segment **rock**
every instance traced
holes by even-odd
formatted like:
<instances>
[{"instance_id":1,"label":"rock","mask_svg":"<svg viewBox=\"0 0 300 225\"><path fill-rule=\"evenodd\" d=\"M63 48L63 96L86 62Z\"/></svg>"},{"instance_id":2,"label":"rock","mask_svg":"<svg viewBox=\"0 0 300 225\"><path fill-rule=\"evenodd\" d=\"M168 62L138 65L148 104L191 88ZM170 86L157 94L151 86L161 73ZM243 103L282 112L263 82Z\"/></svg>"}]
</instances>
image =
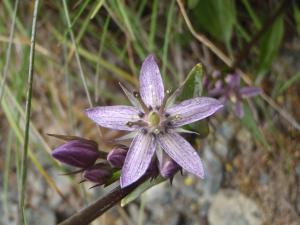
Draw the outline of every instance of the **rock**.
<instances>
[{"instance_id":1,"label":"rock","mask_svg":"<svg viewBox=\"0 0 300 225\"><path fill-rule=\"evenodd\" d=\"M218 158L214 154L209 146L206 146L204 150L203 159L206 175L206 179L199 183L203 188L203 191L204 195L210 195L215 193L219 190L223 176L222 165Z\"/></svg>"},{"instance_id":2,"label":"rock","mask_svg":"<svg viewBox=\"0 0 300 225\"><path fill-rule=\"evenodd\" d=\"M210 225L259 225L263 224L263 216L260 209L256 203L241 193L237 191L233 190L222 190L217 194L215 195L208 213L208 220Z\"/></svg>"},{"instance_id":3,"label":"rock","mask_svg":"<svg viewBox=\"0 0 300 225\"><path fill-rule=\"evenodd\" d=\"M41 225L39 224L48 225L55 225L56 223L56 217L54 213L50 208L42 206L42 207L37 208L33 209L32 208L28 209L28 224L35 225Z\"/></svg>"}]
</instances>

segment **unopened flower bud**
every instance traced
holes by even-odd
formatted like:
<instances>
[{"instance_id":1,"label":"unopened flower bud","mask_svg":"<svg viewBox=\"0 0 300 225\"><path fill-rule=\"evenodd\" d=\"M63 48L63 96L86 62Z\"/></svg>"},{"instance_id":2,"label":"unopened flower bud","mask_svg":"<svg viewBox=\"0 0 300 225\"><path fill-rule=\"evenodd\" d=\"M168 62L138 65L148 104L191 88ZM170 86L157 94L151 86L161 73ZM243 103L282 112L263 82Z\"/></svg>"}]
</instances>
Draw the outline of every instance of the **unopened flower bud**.
<instances>
[{"instance_id":1,"label":"unopened flower bud","mask_svg":"<svg viewBox=\"0 0 300 225\"><path fill-rule=\"evenodd\" d=\"M128 148L125 146L117 146L112 149L107 156L107 160L110 164L112 167L117 168L122 168L123 165L127 154Z\"/></svg>"},{"instance_id":2,"label":"unopened flower bud","mask_svg":"<svg viewBox=\"0 0 300 225\"><path fill-rule=\"evenodd\" d=\"M180 168L180 166L171 158L167 155L168 154L163 153L162 160L160 163L159 168L161 176L165 178L172 178L177 172Z\"/></svg>"},{"instance_id":3,"label":"unopened flower bud","mask_svg":"<svg viewBox=\"0 0 300 225\"><path fill-rule=\"evenodd\" d=\"M86 180L96 183L99 185L105 184L112 175L112 168L110 168L110 166L104 163L99 163L85 170L84 175L83 175Z\"/></svg>"},{"instance_id":4,"label":"unopened flower bud","mask_svg":"<svg viewBox=\"0 0 300 225\"><path fill-rule=\"evenodd\" d=\"M97 143L93 141L84 139L75 139L77 140L72 140L60 146L53 150L52 155L54 158L61 162L71 166L82 168L86 168L92 166L95 162L99 156L99 152L97 148Z\"/></svg>"}]
</instances>

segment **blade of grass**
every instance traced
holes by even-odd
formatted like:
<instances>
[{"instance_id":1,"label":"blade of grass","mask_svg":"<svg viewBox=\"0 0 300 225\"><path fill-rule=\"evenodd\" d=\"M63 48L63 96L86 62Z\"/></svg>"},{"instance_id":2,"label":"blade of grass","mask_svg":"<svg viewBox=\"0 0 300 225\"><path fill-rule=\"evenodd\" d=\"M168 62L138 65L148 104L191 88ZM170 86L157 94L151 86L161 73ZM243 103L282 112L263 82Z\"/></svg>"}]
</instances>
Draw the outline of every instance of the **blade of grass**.
<instances>
[{"instance_id":1,"label":"blade of grass","mask_svg":"<svg viewBox=\"0 0 300 225\"><path fill-rule=\"evenodd\" d=\"M74 19L71 24L72 24L72 28L74 25L77 21L83 12L84 10L87 6L90 1L91 0L86 0L82 5L79 10L77 14L76 14Z\"/></svg>"},{"instance_id":2,"label":"blade of grass","mask_svg":"<svg viewBox=\"0 0 300 225\"><path fill-rule=\"evenodd\" d=\"M101 58L102 52L104 45L105 39L106 41L106 36L108 28L110 22L110 18L108 15L107 17L104 24L101 35L100 40L100 44L99 48L98 57ZM95 93L95 100L96 102L99 96L99 88L97 88L97 86L99 82L100 64L100 63L98 60L96 65L95 80L95 86L96 84Z\"/></svg>"},{"instance_id":3,"label":"blade of grass","mask_svg":"<svg viewBox=\"0 0 300 225\"><path fill-rule=\"evenodd\" d=\"M151 52L154 52L155 46L155 40L154 42L156 31L157 20L158 4L158 0L154 0L153 3L152 7L151 22L150 26L149 43L149 48Z\"/></svg>"},{"instance_id":4,"label":"blade of grass","mask_svg":"<svg viewBox=\"0 0 300 225\"><path fill-rule=\"evenodd\" d=\"M146 0L142 0L137 11L137 18L140 18L142 14L142 12L143 12L148 1Z\"/></svg>"},{"instance_id":5,"label":"blade of grass","mask_svg":"<svg viewBox=\"0 0 300 225\"><path fill-rule=\"evenodd\" d=\"M99 0L96 6L92 12L89 18L89 19L93 19L98 12L101 8L104 2L104 0Z\"/></svg>"},{"instance_id":6,"label":"blade of grass","mask_svg":"<svg viewBox=\"0 0 300 225\"><path fill-rule=\"evenodd\" d=\"M116 2L119 9L122 17L127 28L129 35L130 33L130 38L132 41L136 40L136 38L132 27L130 22L129 17L126 10L125 6L121 0L117 0Z\"/></svg>"},{"instance_id":7,"label":"blade of grass","mask_svg":"<svg viewBox=\"0 0 300 225\"><path fill-rule=\"evenodd\" d=\"M170 37L171 27L173 22L173 16L174 10L175 0L172 0L168 13L167 18L167 23L165 35L163 49L163 61L162 74L166 79L166 68L168 52L168 48Z\"/></svg>"},{"instance_id":8,"label":"blade of grass","mask_svg":"<svg viewBox=\"0 0 300 225\"><path fill-rule=\"evenodd\" d=\"M262 25L259 19L252 8L248 0L243 0L241 1L248 13L252 20L254 24L257 29L260 29Z\"/></svg>"},{"instance_id":9,"label":"blade of grass","mask_svg":"<svg viewBox=\"0 0 300 225\"><path fill-rule=\"evenodd\" d=\"M29 132L30 120L31 110L32 88L34 72L34 62L35 48L36 28L38 8L39 4L39 0L35 0L34 5L33 19L32 24L31 39L30 56L29 60L28 83L28 88L26 100L26 119L25 130L23 150L21 165L21 181L20 188L19 211L19 216L18 220L20 225L24 224L26 223L25 214L25 207L24 203L25 203L26 188L27 166L28 149L29 137Z\"/></svg>"},{"instance_id":10,"label":"blade of grass","mask_svg":"<svg viewBox=\"0 0 300 225\"><path fill-rule=\"evenodd\" d=\"M290 78L290 79L285 82L277 92L276 94L275 92L275 96L281 95L284 91L285 91L294 83L300 79L300 72L299 72L295 74Z\"/></svg>"},{"instance_id":11,"label":"blade of grass","mask_svg":"<svg viewBox=\"0 0 300 225\"><path fill-rule=\"evenodd\" d=\"M8 197L9 175L11 163L12 145L13 135L11 130L9 130L8 135L8 139L5 154L5 161L3 179L3 206L4 216L7 220L8 218Z\"/></svg>"},{"instance_id":12,"label":"blade of grass","mask_svg":"<svg viewBox=\"0 0 300 225\"><path fill-rule=\"evenodd\" d=\"M72 27L69 14L68 8L66 2L66 0L62 0L64 11L66 19L69 32L71 38L72 46L75 50L75 55L79 70L80 75L84 88L89 104L90 108L91 107L93 106L92 102L88 89L87 84L83 71L79 54L78 55L78 50L76 42L73 31L72 32Z\"/></svg>"},{"instance_id":13,"label":"blade of grass","mask_svg":"<svg viewBox=\"0 0 300 225\"><path fill-rule=\"evenodd\" d=\"M114 65L110 63L102 58L100 58L95 54L79 46L78 47L78 53L86 59L90 61L95 63L99 62L99 63L102 67L115 74L116 74L119 79L125 80L131 83L132 84L136 85L138 84L137 79L130 74ZM52 28L52 32L57 39L62 42L64 41L63 37L53 26ZM67 45L71 48L72 48L72 43L66 42Z\"/></svg>"},{"instance_id":14,"label":"blade of grass","mask_svg":"<svg viewBox=\"0 0 300 225\"><path fill-rule=\"evenodd\" d=\"M19 0L16 0L15 3L13 14L12 22L11 23L9 40L7 49L6 54L6 56L4 68L3 77L0 87L0 104L4 93L4 88L8 75L8 67L10 62L11 48L12 46L15 29L16 18L18 6L19 4Z\"/></svg>"}]
</instances>

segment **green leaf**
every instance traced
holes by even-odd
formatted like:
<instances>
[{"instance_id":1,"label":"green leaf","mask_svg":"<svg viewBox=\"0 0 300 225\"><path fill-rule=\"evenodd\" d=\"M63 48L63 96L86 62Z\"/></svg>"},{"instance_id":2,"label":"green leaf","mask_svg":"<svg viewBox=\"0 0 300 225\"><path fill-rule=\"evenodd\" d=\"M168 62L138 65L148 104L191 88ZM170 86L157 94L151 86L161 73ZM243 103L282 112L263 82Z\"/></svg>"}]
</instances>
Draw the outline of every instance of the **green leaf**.
<instances>
[{"instance_id":1,"label":"green leaf","mask_svg":"<svg viewBox=\"0 0 300 225\"><path fill-rule=\"evenodd\" d=\"M190 2L193 8L191 11L193 22L198 29L207 31L215 38L220 41L224 42L228 47L229 45L232 34L233 28L236 22L236 13L235 4L234 0L215 0L211 1L205 0L198 0L196 7L194 2Z\"/></svg>"},{"instance_id":2,"label":"green leaf","mask_svg":"<svg viewBox=\"0 0 300 225\"><path fill-rule=\"evenodd\" d=\"M144 192L154 186L166 180L163 177L159 176L155 179L149 179L139 186L133 191L124 198L121 201L121 206L123 207L135 200L137 198Z\"/></svg>"},{"instance_id":3,"label":"green leaf","mask_svg":"<svg viewBox=\"0 0 300 225\"><path fill-rule=\"evenodd\" d=\"M202 92L202 86L203 72L203 68L201 64L196 64L193 68L189 73L187 77L179 89L180 94L177 96L176 100L181 101L195 97L201 96Z\"/></svg>"},{"instance_id":4,"label":"green leaf","mask_svg":"<svg viewBox=\"0 0 300 225\"><path fill-rule=\"evenodd\" d=\"M299 36L300 34L300 11L299 7L297 7L296 3L293 7L294 17L296 25L296 29L298 33Z\"/></svg>"},{"instance_id":5,"label":"green leaf","mask_svg":"<svg viewBox=\"0 0 300 225\"><path fill-rule=\"evenodd\" d=\"M203 87L202 89L203 72L203 68L201 64L196 64L193 68L189 73L187 77L181 86L174 92L174 96L172 96L169 98L175 98L173 97L177 95L176 100L179 102L196 97L197 97L201 96ZM198 133L200 136L202 138L207 136L209 132L209 128L208 123L206 120L202 120L185 126L182 128Z\"/></svg>"},{"instance_id":6,"label":"green leaf","mask_svg":"<svg viewBox=\"0 0 300 225\"><path fill-rule=\"evenodd\" d=\"M266 72L270 67L277 53L281 43L284 31L284 27L283 18L281 15L274 23L269 29L263 37L260 43L260 47L259 68L259 73L261 74Z\"/></svg>"},{"instance_id":7,"label":"green leaf","mask_svg":"<svg viewBox=\"0 0 300 225\"><path fill-rule=\"evenodd\" d=\"M241 120L242 124L250 131L252 135L257 141L261 143L267 148L269 148L270 147L262 132L261 131L258 126L257 123L253 117L253 115L248 105L249 104L244 104L244 112L245 112L244 116Z\"/></svg>"}]
</instances>

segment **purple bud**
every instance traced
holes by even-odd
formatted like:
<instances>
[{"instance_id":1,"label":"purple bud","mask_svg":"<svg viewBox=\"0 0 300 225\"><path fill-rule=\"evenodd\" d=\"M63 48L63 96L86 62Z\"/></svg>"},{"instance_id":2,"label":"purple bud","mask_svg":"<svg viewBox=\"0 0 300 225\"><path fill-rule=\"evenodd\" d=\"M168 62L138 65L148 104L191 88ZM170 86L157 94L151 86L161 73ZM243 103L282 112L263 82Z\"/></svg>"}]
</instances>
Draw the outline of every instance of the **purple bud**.
<instances>
[{"instance_id":1,"label":"purple bud","mask_svg":"<svg viewBox=\"0 0 300 225\"><path fill-rule=\"evenodd\" d=\"M97 143L93 141L84 139L79 139L77 140L73 140L66 143L60 146L53 150L52 155L54 158L61 162L71 166L82 168L86 168L92 166L95 162L99 156L99 153L97 149Z\"/></svg>"},{"instance_id":2,"label":"purple bud","mask_svg":"<svg viewBox=\"0 0 300 225\"><path fill-rule=\"evenodd\" d=\"M99 163L85 170L84 175L83 175L86 180L96 183L100 185L105 184L112 175L112 170L109 165L103 163Z\"/></svg>"},{"instance_id":3,"label":"purple bud","mask_svg":"<svg viewBox=\"0 0 300 225\"><path fill-rule=\"evenodd\" d=\"M127 154L128 148L125 146L117 146L112 149L107 156L107 160L110 164L113 167L118 168L122 168L123 165Z\"/></svg>"},{"instance_id":4,"label":"purple bud","mask_svg":"<svg viewBox=\"0 0 300 225\"><path fill-rule=\"evenodd\" d=\"M177 172L180 168L180 167L174 160L170 158L167 154L163 153L162 160L159 165L160 173L164 178L172 178Z\"/></svg>"}]
</instances>

